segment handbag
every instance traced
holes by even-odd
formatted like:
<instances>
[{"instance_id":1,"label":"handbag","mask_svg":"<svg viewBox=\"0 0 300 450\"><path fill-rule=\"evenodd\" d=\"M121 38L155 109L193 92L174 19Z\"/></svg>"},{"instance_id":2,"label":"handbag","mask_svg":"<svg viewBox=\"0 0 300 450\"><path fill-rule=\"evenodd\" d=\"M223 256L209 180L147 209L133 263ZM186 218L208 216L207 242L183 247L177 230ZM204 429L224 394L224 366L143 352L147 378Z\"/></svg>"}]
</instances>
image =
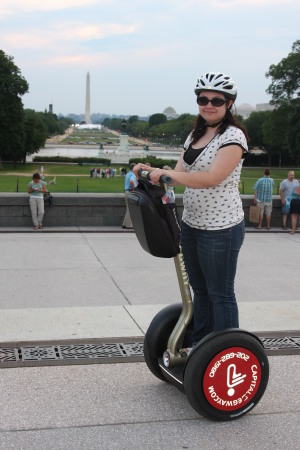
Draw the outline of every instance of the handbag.
<instances>
[{"instance_id":1,"label":"handbag","mask_svg":"<svg viewBox=\"0 0 300 450\"><path fill-rule=\"evenodd\" d=\"M171 203L163 204L162 199L167 192L160 186L155 185L146 179L141 177L138 181L138 186L131 191L128 197L128 204L131 218L137 238L144 249L146 251L154 256L166 258L174 257L180 252L180 236L181 228L177 213L176 203Z\"/></svg>"},{"instance_id":2,"label":"handbag","mask_svg":"<svg viewBox=\"0 0 300 450\"><path fill-rule=\"evenodd\" d=\"M256 224L260 223L259 222L260 211L259 206L250 206L249 211L249 222Z\"/></svg>"},{"instance_id":3,"label":"handbag","mask_svg":"<svg viewBox=\"0 0 300 450\"><path fill-rule=\"evenodd\" d=\"M45 192L43 196L44 196L44 203L49 205L51 209L52 205L52 203L53 197L49 191L48 191L46 192Z\"/></svg>"}]
</instances>

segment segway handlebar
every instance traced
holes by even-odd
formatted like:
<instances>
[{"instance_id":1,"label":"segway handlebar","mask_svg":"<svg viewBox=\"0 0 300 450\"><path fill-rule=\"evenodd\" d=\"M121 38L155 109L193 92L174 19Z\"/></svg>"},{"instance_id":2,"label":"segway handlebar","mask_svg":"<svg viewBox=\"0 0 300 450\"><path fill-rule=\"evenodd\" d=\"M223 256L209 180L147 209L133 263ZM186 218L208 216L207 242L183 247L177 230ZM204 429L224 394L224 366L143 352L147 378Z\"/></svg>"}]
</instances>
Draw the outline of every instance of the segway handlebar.
<instances>
[{"instance_id":1,"label":"segway handlebar","mask_svg":"<svg viewBox=\"0 0 300 450\"><path fill-rule=\"evenodd\" d=\"M140 169L138 172L138 175L143 178L145 178L150 181L151 181L150 174L150 172L145 170ZM171 184L172 182L172 178L166 175L162 175L160 178L160 182L168 184Z\"/></svg>"}]
</instances>

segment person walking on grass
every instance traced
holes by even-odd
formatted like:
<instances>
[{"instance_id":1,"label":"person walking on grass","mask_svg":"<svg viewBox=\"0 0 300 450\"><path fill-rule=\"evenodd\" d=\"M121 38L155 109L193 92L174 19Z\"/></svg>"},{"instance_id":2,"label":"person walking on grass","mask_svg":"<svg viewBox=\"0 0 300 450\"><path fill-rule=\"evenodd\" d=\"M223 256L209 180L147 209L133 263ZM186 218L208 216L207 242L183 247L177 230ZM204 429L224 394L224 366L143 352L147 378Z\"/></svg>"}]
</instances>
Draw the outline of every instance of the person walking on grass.
<instances>
[{"instance_id":1,"label":"person walking on grass","mask_svg":"<svg viewBox=\"0 0 300 450\"><path fill-rule=\"evenodd\" d=\"M259 223L256 229L261 229L263 220L264 213L265 213L267 222L267 229L270 230L272 207L272 199L274 184L274 180L270 176L270 169L265 169L264 173L264 177L260 178L254 185L254 204L258 206L260 210Z\"/></svg>"}]
</instances>

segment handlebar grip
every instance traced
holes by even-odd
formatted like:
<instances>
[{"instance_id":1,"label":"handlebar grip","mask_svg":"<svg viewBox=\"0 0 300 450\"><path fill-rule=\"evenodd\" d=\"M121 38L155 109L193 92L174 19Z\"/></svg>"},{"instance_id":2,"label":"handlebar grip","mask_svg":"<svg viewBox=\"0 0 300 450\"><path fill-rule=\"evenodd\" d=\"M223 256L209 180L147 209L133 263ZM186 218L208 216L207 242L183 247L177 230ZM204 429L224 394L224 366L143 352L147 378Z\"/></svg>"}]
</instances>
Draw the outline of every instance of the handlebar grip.
<instances>
[{"instance_id":1,"label":"handlebar grip","mask_svg":"<svg viewBox=\"0 0 300 450\"><path fill-rule=\"evenodd\" d=\"M145 170L140 169L138 172L138 175L143 178L145 178L150 181L151 181L150 174L150 172ZM172 178L166 175L162 175L160 178L160 182L168 184L171 184L172 182Z\"/></svg>"},{"instance_id":2,"label":"handlebar grip","mask_svg":"<svg viewBox=\"0 0 300 450\"><path fill-rule=\"evenodd\" d=\"M162 183L171 184L172 182L172 178L166 175L162 175L160 178L160 180Z\"/></svg>"},{"instance_id":3,"label":"handlebar grip","mask_svg":"<svg viewBox=\"0 0 300 450\"><path fill-rule=\"evenodd\" d=\"M138 172L139 177L145 178L150 181L150 172L148 171L146 171L142 169L141 168Z\"/></svg>"}]
</instances>

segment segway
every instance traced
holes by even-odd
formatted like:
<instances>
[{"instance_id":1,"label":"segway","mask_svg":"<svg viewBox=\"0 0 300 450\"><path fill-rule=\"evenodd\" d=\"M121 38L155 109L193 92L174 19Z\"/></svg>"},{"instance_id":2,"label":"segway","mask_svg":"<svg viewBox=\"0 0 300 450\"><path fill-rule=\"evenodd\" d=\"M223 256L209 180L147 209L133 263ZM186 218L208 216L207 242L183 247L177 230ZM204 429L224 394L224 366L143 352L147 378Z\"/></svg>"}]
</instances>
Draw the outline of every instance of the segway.
<instances>
[{"instance_id":1,"label":"segway","mask_svg":"<svg viewBox=\"0 0 300 450\"><path fill-rule=\"evenodd\" d=\"M204 417L218 421L227 421L237 419L252 410L262 397L267 386L269 375L269 366L267 357L261 341L253 334L240 329L227 329L209 334L193 347L189 345L193 324L193 302L180 244L180 227L175 204L163 204L162 199L171 181L170 177L161 177L160 186L152 184L149 180L149 172L140 171L139 185L130 194L128 200L130 215L136 235L143 249L154 256L174 259L182 299L182 303L169 305L160 311L153 319L146 333L144 341L144 355L147 366L157 378L171 383L184 392L193 408Z\"/></svg>"}]
</instances>

